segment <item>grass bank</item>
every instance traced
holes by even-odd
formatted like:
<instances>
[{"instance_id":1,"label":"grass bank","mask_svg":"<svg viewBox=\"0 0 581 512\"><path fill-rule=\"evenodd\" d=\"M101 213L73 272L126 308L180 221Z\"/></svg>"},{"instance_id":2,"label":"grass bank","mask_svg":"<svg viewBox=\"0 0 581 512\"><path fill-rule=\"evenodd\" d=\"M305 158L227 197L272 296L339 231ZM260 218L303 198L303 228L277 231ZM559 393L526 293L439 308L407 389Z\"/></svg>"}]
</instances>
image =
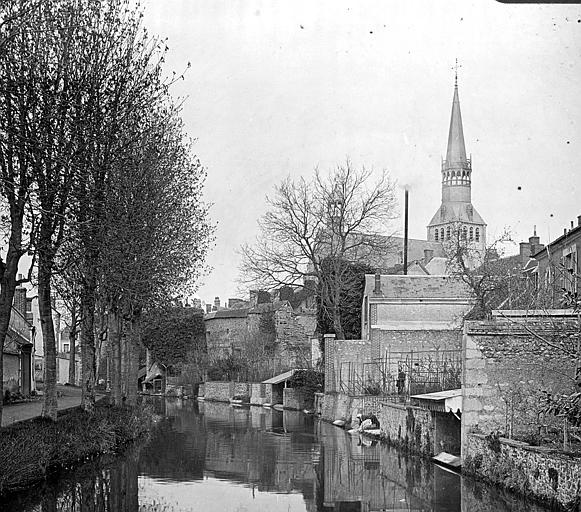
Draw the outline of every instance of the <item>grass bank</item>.
<instances>
[{"instance_id":1,"label":"grass bank","mask_svg":"<svg viewBox=\"0 0 581 512\"><path fill-rule=\"evenodd\" d=\"M98 403L94 415L90 415L79 409L73 409L59 416L56 422L40 418L11 425L0 429L0 497L25 488L31 484L41 481L51 474L70 467L101 454L115 453L121 450L130 442L148 433L151 426L153 415L149 408L120 408Z\"/></svg>"}]
</instances>

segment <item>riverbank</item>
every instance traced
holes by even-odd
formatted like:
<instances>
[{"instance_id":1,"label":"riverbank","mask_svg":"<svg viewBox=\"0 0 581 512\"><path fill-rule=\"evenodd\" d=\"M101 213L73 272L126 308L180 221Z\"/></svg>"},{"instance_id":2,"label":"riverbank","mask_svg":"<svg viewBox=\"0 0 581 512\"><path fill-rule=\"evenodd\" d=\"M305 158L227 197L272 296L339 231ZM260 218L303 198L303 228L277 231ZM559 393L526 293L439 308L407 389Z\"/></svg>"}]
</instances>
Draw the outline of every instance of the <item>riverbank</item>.
<instances>
[{"instance_id":1,"label":"riverbank","mask_svg":"<svg viewBox=\"0 0 581 512\"><path fill-rule=\"evenodd\" d=\"M0 429L0 496L5 496L45 479L50 475L102 454L119 452L129 443L145 435L150 431L153 415L149 408L123 408L113 407L103 402L97 404L94 415L90 415L79 409L72 409L60 414L58 420L54 422L39 418L14 424Z\"/></svg>"}]
</instances>

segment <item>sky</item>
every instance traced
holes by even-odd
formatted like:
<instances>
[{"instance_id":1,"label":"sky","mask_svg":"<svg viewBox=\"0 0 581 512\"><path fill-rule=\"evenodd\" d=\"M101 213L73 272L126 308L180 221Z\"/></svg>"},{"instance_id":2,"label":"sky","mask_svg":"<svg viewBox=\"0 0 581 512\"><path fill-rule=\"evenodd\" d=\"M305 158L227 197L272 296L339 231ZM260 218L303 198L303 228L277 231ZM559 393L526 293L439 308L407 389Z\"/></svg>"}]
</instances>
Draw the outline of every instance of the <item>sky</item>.
<instances>
[{"instance_id":1,"label":"sky","mask_svg":"<svg viewBox=\"0 0 581 512\"><path fill-rule=\"evenodd\" d=\"M467 153L472 155L472 202L487 224L489 240L509 227L516 242L529 238L535 225L542 242L558 237L581 212L581 5L502 4L492 0L428 0L329 1L275 0L144 0L144 22L151 33L168 38L167 73L183 71L191 63L184 79L174 86L173 94L186 98L182 116L190 136L196 138L195 151L208 172L204 198L212 204L210 216L216 225L216 242L206 261L213 270L200 281L197 296L206 302L238 296L239 248L245 242L252 243L257 234L257 220L267 210L266 197L286 176L311 176L315 167L328 172L348 158L358 167L364 166L378 174L385 168L397 182L402 204L404 186L410 188L410 237L426 238L426 226L441 203L440 162L445 155L454 84L454 65L457 58L459 91ZM404 230L402 219L386 227L386 234Z\"/></svg>"}]
</instances>

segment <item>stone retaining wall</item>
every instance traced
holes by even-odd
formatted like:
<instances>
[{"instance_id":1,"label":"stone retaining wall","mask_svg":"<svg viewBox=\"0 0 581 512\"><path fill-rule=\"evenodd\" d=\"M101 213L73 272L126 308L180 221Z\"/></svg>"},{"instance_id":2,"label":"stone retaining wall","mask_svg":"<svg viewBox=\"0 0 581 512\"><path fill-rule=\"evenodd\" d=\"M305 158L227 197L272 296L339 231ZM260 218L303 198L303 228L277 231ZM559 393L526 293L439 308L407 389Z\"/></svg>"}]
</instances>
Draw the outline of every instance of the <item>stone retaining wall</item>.
<instances>
[{"instance_id":1,"label":"stone retaining wall","mask_svg":"<svg viewBox=\"0 0 581 512\"><path fill-rule=\"evenodd\" d=\"M466 436L463 470L464 473L480 477L494 484L503 486L527 496L533 496L548 503L556 503L568 510L581 510L581 458L571 456L565 453L502 438L495 440L480 434L471 433Z\"/></svg>"},{"instance_id":2,"label":"stone retaining wall","mask_svg":"<svg viewBox=\"0 0 581 512\"><path fill-rule=\"evenodd\" d=\"M308 406L306 398L304 394L300 389L292 388L285 388L283 392L283 406L285 409L298 410L305 410Z\"/></svg>"},{"instance_id":3,"label":"stone retaining wall","mask_svg":"<svg viewBox=\"0 0 581 512\"><path fill-rule=\"evenodd\" d=\"M382 434L386 439L390 443L415 453L421 454L427 456L433 456L433 440L435 427L432 413L427 410L416 407L387 402L382 402L378 416Z\"/></svg>"},{"instance_id":4,"label":"stone retaining wall","mask_svg":"<svg viewBox=\"0 0 581 512\"><path fill-rule=\"evenodd\" d=\"M228 402L234 395L251 395L251 383L241 382L227 382L209 381L204 384L204 396L206 400L210 400Z\"/></svg>"},{"instance_id":5,"label":"stone retaining wall","mask_svg":"<svg viewBox=\"0 0 581 512\"><path fill-rule=\"evenodd\" d=\"M267 403L272 404L272 385L267 384L255 383L250 384L251 388L250 399L250 403L254 405L261 405Z\"/></svg>"}]
</instances>

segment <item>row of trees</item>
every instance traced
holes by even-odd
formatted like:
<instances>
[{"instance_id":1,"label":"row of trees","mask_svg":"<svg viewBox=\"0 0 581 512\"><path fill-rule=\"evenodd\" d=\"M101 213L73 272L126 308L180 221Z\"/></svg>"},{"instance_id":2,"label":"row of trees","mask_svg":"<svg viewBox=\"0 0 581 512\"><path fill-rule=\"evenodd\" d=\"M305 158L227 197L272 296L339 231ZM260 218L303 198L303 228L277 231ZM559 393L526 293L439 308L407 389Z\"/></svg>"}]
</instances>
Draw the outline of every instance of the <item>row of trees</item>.
<instances>
[{"instance_id":1,"label":"row of trees","mask_svg":"<svg viewBox=\"0 0 581 512\"><path fill-rule=\"evenodd\" d=\"M79 334L82 362L82 405L88 412L94 408L96 371L105 338L111 354L112 395L116 403L135 400L137 375L137 361L143 311L166 304L194 282L213 234L201 196L205 173L192 151L180 117L181 104L170 97L170 87L180 76L164 77L162 66L168 49L164 41L150 37L141 23L142 13L128 0L22 0L0 4L0 191L3 203L2 224L5 248L0 265L0 344L6 339L20 258L31 253L38 293L45 358L45 399L43 415L56 420L56 346L51 311L56 289L71 311L71 350ZM3 376L0 350L0 383Z\"/></svg>"}]
</instances>

